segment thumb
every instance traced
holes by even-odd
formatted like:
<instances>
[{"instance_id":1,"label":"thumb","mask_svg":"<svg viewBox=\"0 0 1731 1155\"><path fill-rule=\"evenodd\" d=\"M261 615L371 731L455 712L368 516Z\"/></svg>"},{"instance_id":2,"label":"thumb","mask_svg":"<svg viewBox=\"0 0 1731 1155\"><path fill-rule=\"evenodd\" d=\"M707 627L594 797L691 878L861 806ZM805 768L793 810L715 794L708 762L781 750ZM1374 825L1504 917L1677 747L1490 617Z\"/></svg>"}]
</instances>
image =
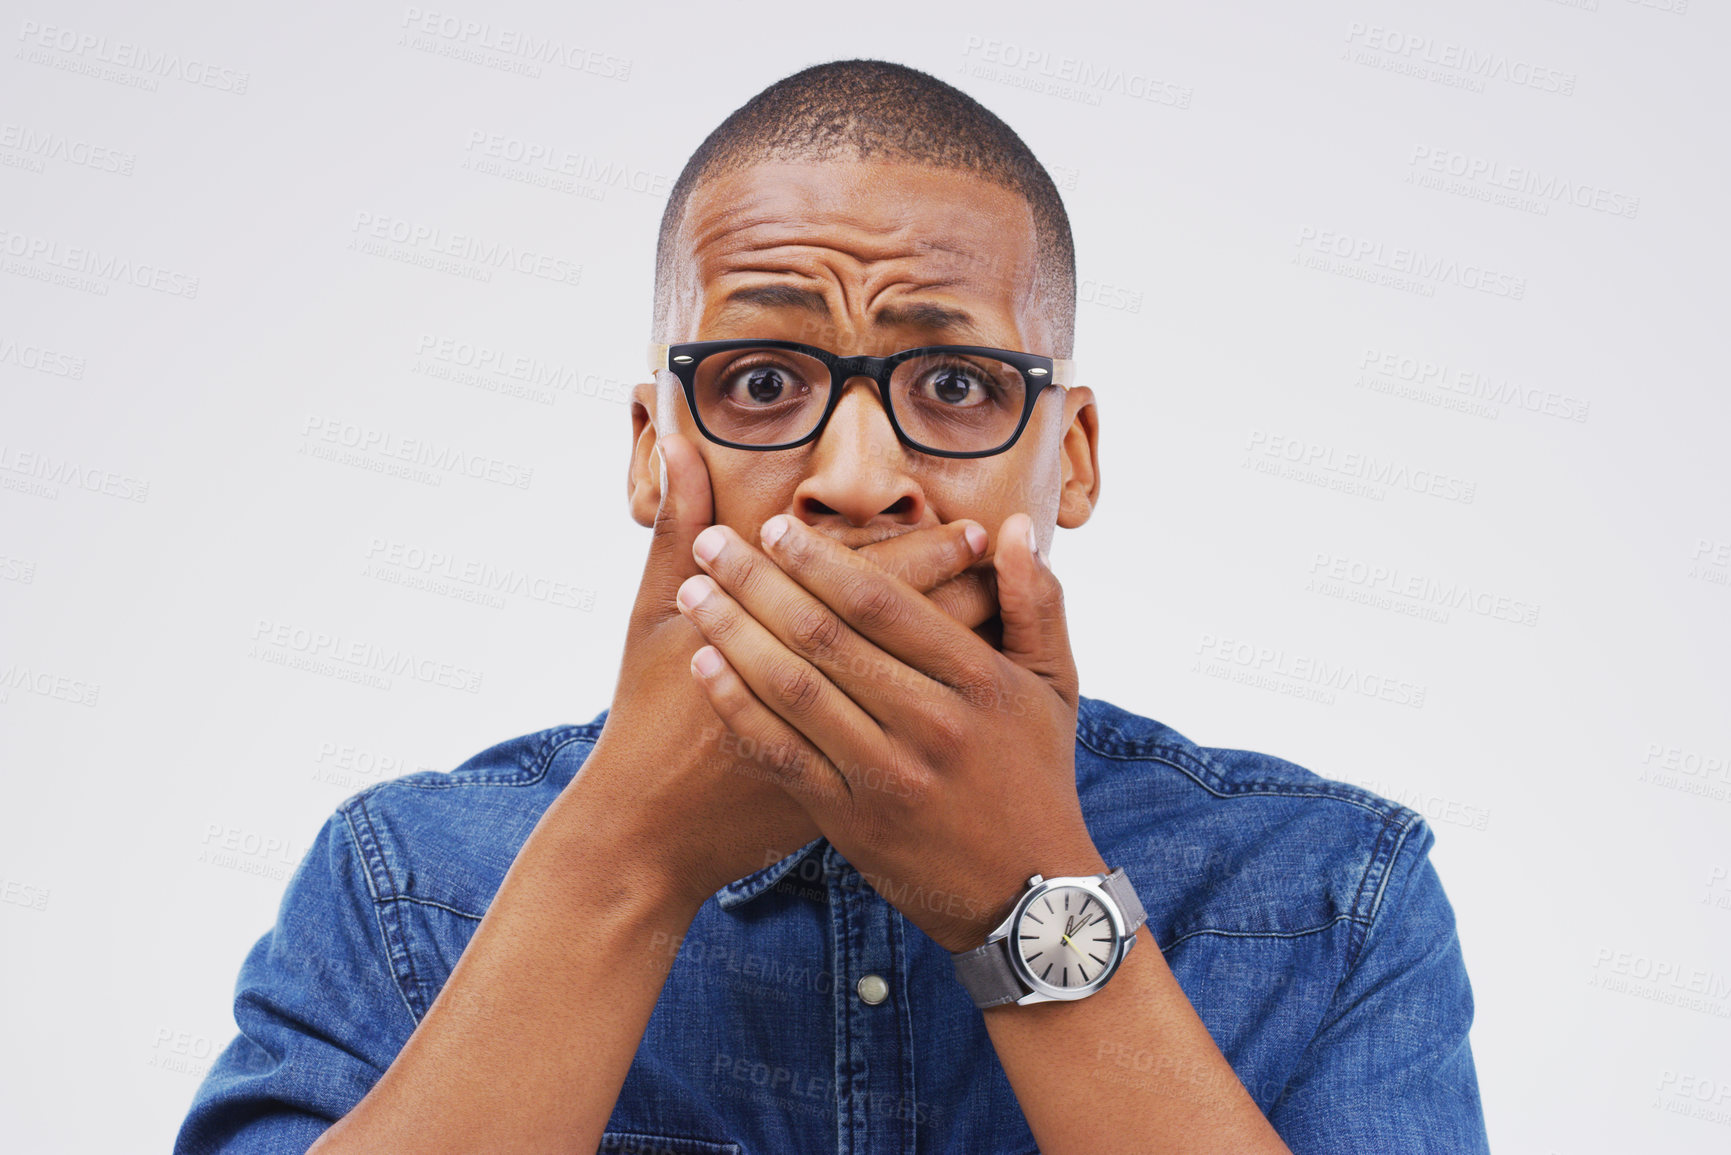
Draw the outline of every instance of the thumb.
<instances>
[{"instance_id":1,"label":"thumb","mask_svg":"<svg viewBox=\"0 0 1731 1155\"><path fill-rule=\"evenodd\" d=\"M712 491L706 465L695 446L680 433L669 433L659 437L655 452L661 464L661 492L639 597L658 619L680 616L675 601L678 588L690 576L702 572L692 554L693 539L713 521Z\"/></svg>"},{"instance_id":2,"label":"thumb","mask_svg":"<svg viewBox=\"0 0 1731 1155\"><path fill-rule=\"evenodd\" d=\"M1001 653L1013 663L1041 676L1071 704L1075 703L1076 672L1069 642L1061 583L1033 547L1033 520L1025 513L1016 513L1005 520L1000 529L993 560L1002 629Z\"/></svg>"}]
</instances>

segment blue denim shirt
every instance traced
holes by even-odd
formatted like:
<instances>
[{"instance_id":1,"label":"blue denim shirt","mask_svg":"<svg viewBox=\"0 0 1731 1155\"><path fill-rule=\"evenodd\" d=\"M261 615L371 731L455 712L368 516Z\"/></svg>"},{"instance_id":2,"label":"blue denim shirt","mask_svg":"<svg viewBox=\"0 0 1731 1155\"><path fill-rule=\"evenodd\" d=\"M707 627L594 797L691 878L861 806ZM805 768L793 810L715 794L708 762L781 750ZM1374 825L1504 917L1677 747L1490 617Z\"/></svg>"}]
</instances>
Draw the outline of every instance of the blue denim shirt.
<instances>
[{"instance_id":1,"label":"blue denim shirt","mask_svg":"<svg viewBox=\"0 0 1731 1155\"><path fill-rule=\"evenodd\" d=\"M1076 768L1080 798L1092 839L1109 865L1125 867L1171 970L1250 1094L1294 1153L1484 1152L1488 1148L1468 1034L1474 1006L1451 906L1428 854L1435 836L1422 814L1265 753L1198 746L1164 724L1083 696L1078 717ZM602 1151L703 1155L925 1155L1035 1152L1035 1143L983 1024L947 957L821 838L719 891L704 903L683 943L666 943L672 966L605 1133ZM276 924L251 950L240 968L234 1004L239 1033L220 1054L198 1089L174 1149L177 1155L303 1152L371 1089L429 1009L539 817L585 761L607 714L586 724L560 726L500 743L448 773L418 773L375 785L346 800L323 826L287 886ZM1186 1073L1131 1038L1101 1039L1095 1068L1129 1097L1142 1082L1181 1083ZM888 996L868 1004L857 985L867 974L882 977Z\"/></svg>"}]
</instances>

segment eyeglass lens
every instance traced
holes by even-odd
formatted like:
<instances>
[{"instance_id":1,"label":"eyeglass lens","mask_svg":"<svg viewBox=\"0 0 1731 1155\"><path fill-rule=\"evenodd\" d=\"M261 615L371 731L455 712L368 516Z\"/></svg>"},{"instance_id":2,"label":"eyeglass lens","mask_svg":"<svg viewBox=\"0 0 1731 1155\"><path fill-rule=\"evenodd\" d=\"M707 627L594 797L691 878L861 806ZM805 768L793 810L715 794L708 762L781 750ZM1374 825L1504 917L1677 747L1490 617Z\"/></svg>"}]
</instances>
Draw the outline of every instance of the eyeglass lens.
<instances>
[{"instance_id":1,"label":"eyeglass lens","mask_svg":"<svg viewBox=\"0 0 1731 1155\"><path fill-rule=\"evenodd\" d=\"M909 440L940 451L973 452L998 448L1011 437L1023 414L1026 387L1021 368L991 357L944 352L918 355L900 362L891 373L890 404L896 420ZM719 438L744 444L772 446L795 443L814 430L828 404L834 383L824 362L793 350L747 347L709 354L697 365L694 378L698 415L706 427Z\"/></svg>"}]
</instances>

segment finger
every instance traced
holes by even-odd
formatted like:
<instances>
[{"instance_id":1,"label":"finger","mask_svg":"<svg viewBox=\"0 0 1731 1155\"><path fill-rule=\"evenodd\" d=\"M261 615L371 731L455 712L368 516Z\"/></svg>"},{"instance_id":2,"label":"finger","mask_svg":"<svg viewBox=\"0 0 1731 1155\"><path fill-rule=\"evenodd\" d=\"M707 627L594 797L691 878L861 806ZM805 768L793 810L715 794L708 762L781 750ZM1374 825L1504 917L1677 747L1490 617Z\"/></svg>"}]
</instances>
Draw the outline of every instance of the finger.
<instances>
[{"instance_id":1,"label":"finger","mask_svg":"<svg viewBox=\"0 0 1731 1155\"><path fill-rule=\"evenodd\" d=\"M971 568L931 590L927 595L930 600L949 616L970 629L977 628L998 615L995 571L988 562L983 566Z\"/></svg>"},{"instance_id":2,"label":"finger","mask_svg":"<svg viewBox=\"0 0 1731 1155\"><path fill-rule=\"evenodd\" d=\"M661 461L661 498L653 527L653 533L637 603L653 623L678 616L675 599L679 586L687 577L700 572L692 556L692 542L713 520L713 497L706 465L696 447L681 434L669 432L659 437L655 451Z\"/></svg>"},{"instance_id":3,"label":"finger","mask_svg":"<svg viewBox=\"0 0 1731 1155\"><path fill-rule=\"evenodd\" d=\"M697 574L682 584L677 602L681 610L746 683L757 700L811 740L814 745L839 762L845 760L845 751L883 731L877 720L820 669L787 647L765 622L738 602L711 577ZM794 585L785 575L775 574L775 579L788 586ZM758 559L760 567L776 569L767 559ZM747 552L737 545L730 553Z\"/></svg>"},{"instance_id":4,"label":"finger","mask_svg":"<svg viewBox=\"0 0 1731 1155\"><path fill-rule=\"evenodd\" d=\"M1000 529L994 563L997 576L997 591L1003 625L1001 651L1004 657L1047 680L1068 703L1075 704L1077 676L1069 641L1061 583L1033 546L1033 521L1026 513L1016 513L1007 518Z\"/></svg>"},{"instance_id":5,"label":"finger","mask_svg":"<svg viewBox=\"0 0 1731 1155\"><path fill-rule=\"evenodd\" d=\"M941 693L946 686L905 664L854 629L840 614L728 526L716 526L698 538L699 563L728 597L783 650L810 665L883 728L888 728L911 694L928 698ZM891 595L917 604L922 612L956 630L962 629L915 590L879 569L875 563L826 536L812 530L856 571L883 583L896 583L900 588ZM822 748L831 749L816 733L800 725ZM749 682L752 668L735 661ZM759 692L765 704L778 709L776 701ZM710 546L716 550L705 559L701 552Z\"/></svg>"},{"instance_id":6,"label":"finger","mask_svg":"<svg viewBox=\"0 0 1731 1155\"><path fill-rule=\"evenodd\" d=\"M737 670L714 645L704 645L693 654L690 668L718 717L738 739L748 761L801 802L813 816L828 815L851 802L852 788L840 770L805 736L763 704Z\"/></svg>"},{"instance_id":7,"label":"finger","mask_svg":"<svg viewBox=\"0 0 1731 1155\"><path fill-rule=\"evenodd\" d=\"M912 531L858 548L854 552L870 559L920 592L926 593L958 576L986 559L990 546L989 535L979 523L970 519L959 520Z\"/></svg>"},{"instance_id":8,"label":"finger","mask_svg":"<svg viewBox=\"0 0 1731 1155\"><path fill-rule=\"evenodd\" d=\"M978 637L893 573L788 515L779 515L766 522L762 531L768 556L778 570L791 577L865 641L896 659L901 669L926 676L953 689L976 686L985 680ZM816 627L800 629L788 642L804 654L809 636L817 633ZM770 541L777 527L782 527L780 538ZM766 623L780 632L776 622Z\"/></svg>"}]
</instances>

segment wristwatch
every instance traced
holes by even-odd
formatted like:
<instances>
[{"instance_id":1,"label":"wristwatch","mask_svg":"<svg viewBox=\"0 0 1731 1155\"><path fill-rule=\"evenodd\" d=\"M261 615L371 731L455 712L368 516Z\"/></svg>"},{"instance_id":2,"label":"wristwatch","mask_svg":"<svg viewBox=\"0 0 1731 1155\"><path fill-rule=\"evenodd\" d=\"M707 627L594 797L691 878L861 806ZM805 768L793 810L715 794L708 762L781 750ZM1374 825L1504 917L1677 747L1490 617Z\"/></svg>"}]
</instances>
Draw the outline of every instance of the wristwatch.
<instances>
[{"instance_id":1,"label":"wristwatch","mask_svg":"<svg viewBox=\"0 0 1731 1155\"><path fill-rule=\"evenodd\" d=\"M1146 921L1146 913L1122 866L1106 874L1047 878L1035 873L1008 916L991 932L983 946L951 954L958 978L981 1010L1013 1001L1019 1005L1084 998L1101 990L1136 943L1136 930Z\"/></svg>"}]
</instances>

